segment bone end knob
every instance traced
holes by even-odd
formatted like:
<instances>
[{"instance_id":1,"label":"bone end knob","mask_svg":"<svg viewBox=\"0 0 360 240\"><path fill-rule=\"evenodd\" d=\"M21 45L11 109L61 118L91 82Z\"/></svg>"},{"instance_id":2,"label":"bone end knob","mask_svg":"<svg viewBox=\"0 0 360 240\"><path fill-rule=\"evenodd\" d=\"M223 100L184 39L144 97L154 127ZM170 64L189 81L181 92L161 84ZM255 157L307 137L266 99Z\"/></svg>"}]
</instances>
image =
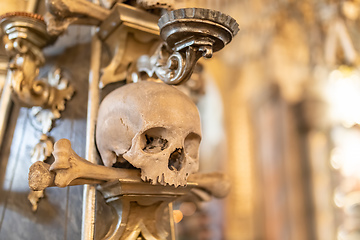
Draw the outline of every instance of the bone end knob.
<instances>
[{"instance_id":1,"label":"bone end knob","mask_svg":"<svg viewBox=\"0 0 360 240\"><path fill-rule=\"evenodd\" d=\"M69 160L71 156L73 153L73 151L71 147L71 142L67 139L61 139L55 143L54 148L53 155L55 159L55 162L51 165L50 170L61 169L66 169L70 168L70 164Z\"/></svg>"},{"instance_id":2,"label":"bone end knob","mask_svg":"<svg viewBox=\"0 0 360 240\"><path fill-rule=\"evenodd\" d=\"M31 189L35 191L39 191L43 190L48 187L53 185L54 179L54 173L53 173L49 171L50 165L40 161L38 161L31 165L31 166L29 170L29 174L28 178L30 190Z\"/></svg>"}]
</instances>

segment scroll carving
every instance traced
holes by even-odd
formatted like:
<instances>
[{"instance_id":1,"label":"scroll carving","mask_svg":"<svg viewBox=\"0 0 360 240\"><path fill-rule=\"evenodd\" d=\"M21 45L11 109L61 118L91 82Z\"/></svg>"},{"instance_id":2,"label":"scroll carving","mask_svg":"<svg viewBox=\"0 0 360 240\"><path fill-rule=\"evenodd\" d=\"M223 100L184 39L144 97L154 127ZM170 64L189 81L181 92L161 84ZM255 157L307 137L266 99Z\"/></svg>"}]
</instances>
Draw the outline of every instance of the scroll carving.
<instances>
[{"instance_id":1,"label":"scroll carving","mask_svg":"<svg viewBox=\"0 0 360 240\"><path fill-rule=\"evenodd\" d=\"M145 56L139 59L138 64L138 73L145 72L150 78L155 76L166 83L177 85L189 79L198 60L202 57L207 58L211 58L214 52L221 50L224 46L228 44L237 33L239 29L237 23L234 19L227 15L217 11L207 9L190 8L186 9L178 9L165 14L159 19L160 36L165 41L159 48L153 57Z\"/></svg>"},{"instance_id":2,"label":"scroll carving","mask_svg":"<svg viewBox=\"0 0 360 240\"><path fill-rule=\"evenodd\" d=\"M41 16L35 14L19 13L11 13L2 16L0 24L5 34L3 37L6 51L10 57L9 67L11 71L12 77L11 85L14 98L18 100L23 106L30 107L39 107L50 110L52 114L52 119L60 118L60 111L64 110L65 106L65 101L70 99L74 92L73 86L68 86L67 80L62 79L61 70L57 69L49 79L38 79L39 69L45 62L45 58L42 52L42 48L54 42L56 40L46 33L46 26Z\"/></svg>"}]
</instances>

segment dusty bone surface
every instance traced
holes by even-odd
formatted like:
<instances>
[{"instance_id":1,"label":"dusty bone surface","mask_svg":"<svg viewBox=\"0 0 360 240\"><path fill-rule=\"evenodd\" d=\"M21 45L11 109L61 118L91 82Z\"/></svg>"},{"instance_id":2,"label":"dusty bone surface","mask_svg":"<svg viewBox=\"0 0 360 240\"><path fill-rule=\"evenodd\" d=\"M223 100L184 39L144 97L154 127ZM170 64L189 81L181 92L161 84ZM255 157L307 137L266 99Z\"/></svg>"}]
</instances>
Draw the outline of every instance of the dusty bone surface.
<instances>
[{"instance_id":1,"label":"dusty bone surface","mask_svg":"<svg viewBox=\"0 0 360 240\"><path fill-rule=\"evenodd\" d=\"M171 86L161 83L143 81L126 85L111 92L102 102L99 109L96 132L96 143L102 159L105 166L110 167L114 165L121 167L129 164L141 170L141 179L155 184L181 186L185 186L189 175L198 171L199 163L199 146L201 138L200 119L198 111L194 103L182 92Z\"/></svg>"},{"instance_id":2,"label":"dusty bone surface","mask_svg":"<svg viewBox=\"0 0 360 240\"><path fill-rule=\"evenodd\" d=\"M53 154L55 159L54 163L50 165L39 161L35 163L30 167L29 176L29 185L32 190L40 191L50 186L67 187L65 186L93 183L99 183L119 179L133 179L138 174L131 171L118 171L114 168L110 168L100 165L93 164L77 155L71 147L71 142L65 138L55 142Z\"/></svg>"}]
</instances>

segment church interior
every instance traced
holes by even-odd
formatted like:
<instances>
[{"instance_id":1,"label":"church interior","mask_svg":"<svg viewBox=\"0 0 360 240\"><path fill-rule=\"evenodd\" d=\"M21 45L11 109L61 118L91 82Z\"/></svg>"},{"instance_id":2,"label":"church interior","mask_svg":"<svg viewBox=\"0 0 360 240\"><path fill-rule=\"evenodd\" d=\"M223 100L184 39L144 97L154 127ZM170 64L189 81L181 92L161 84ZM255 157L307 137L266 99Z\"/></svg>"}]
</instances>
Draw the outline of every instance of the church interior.
<instances>
[{"instance_id":1,"label":"church interior","mask_svg":"<svg viewBox=\"0 0 360 240\"><path fill-rule=\"evenodd\" d=\"M239 24L239 30L225 47L208 59L200 58L189 80L178 88L189 96L199 109L202 135L199 150L199 173L223 172L231 183L228 195L222 199L210 198L201 202L191 197L177 199L171 204L170 225L175 227L174 234L163 239L199 240L360 240L360 67L360 0L354 0L185 0L163 1L129 0L94 0L89 2L107 11L115 4L130 5L135 8L141 8L155 2L172 5L172 9L191 8L212 9L231 16ZM18 65L10 51L3 24L8 17L0 17L1 36L0 65L0 240L104 239L107 229L103 227L114 220L109 215L113 211L95 188L84 186L49 187L43 191L30 191L28 176L30 166L42 157L44 162L51 164L54 159L47 147L62 138L70 139L74 151L83 159L99 159L99 150L94 147L94 107L97 98L101 100L116 88L121 88L130 79L136 83L135 77L125 72L134 67L130 59L139 57L145 49L130 45L138 40L128 36L125 47L117 42L123 36L114 34L104 40L94 40L98 33L108 34L86 17L82 20L87 24L70 22L57 40L41 49L44 57L34 73L38 78L63 84L69 92L56 113L42 110L37 106L28 106L14 97L14 86L10 86ZM68 0L0 0L0 16L14 11L45 15L51 2ZM118 81L112 76L94 91L94 79L104 79L114 61L112 54L126 48L123 61L129 61L123 76L116 68ZM85 214L92 214L94 230L84 238L84 222L91 218ZM84 208L91 194L93 201L94 210ZM148 239L143 232L136 239ZM60 67L65 81L60 82ZM26 74L26 67L21 74Z\"/></svg>"}]
</instances>

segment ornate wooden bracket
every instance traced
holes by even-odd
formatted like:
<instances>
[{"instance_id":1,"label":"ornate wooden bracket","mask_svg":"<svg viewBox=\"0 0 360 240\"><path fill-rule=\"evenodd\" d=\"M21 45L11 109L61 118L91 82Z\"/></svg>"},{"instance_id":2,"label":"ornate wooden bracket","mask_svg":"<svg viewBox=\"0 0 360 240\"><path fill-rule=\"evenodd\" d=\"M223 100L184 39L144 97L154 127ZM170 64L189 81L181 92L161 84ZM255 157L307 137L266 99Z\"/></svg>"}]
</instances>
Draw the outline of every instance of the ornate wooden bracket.
<instances>
[{"instance_id":1,"label":"ornate wooden bracket","mask_svg":"<svg viewBox=\"0 0 360 240\"><path fill-rule=\"evenodd\" d=\"M198 173L190 175L186 187L180 187L155 185L142 181L139 169L128 169L107 167L90 163L90 162L80 157L72 150L70 141L66 139L62 139L55 143L53 154L55 158L55 162L51 165L39 161L35 163L30 167L29 176L29 185L32 190L37 191L41 191L48 187L54 186L63 187L74 185L92 184L96 183L101 184L98 188L103 194L106 201L109 205L113 206L117 214L116 219L110 227L108 232L104 239L137 239L140 235L145 239L168 239L170 232L168 225L169 221L164 221L164 211L167 211L167 205L180 197L189 194L195 195L201 200L206 200L211 196L222 198L226 196L230 189L230 183L226 176L220 173L212 173L204 174Z\"/></svg>"},{"instance_id":2,"label":"ornate wooden bracket","mask_svg":"<svg viewBox=\"0 0 360 240\"><path fill-rule=\"evenodd\" d=\"M159 31L157 23L159 17L146 11L123 4L117 4L112 8L111 12L105 20L100 24L98 31L98 36L109 50L112 59L108 65L102 69L102 75L100 81L100 88L104 87L108 84L120 81L127 79L132 72L137 60L141 55L148 54L152 54L155 48L160 42Z\"/></svg>"}]
</instances>

